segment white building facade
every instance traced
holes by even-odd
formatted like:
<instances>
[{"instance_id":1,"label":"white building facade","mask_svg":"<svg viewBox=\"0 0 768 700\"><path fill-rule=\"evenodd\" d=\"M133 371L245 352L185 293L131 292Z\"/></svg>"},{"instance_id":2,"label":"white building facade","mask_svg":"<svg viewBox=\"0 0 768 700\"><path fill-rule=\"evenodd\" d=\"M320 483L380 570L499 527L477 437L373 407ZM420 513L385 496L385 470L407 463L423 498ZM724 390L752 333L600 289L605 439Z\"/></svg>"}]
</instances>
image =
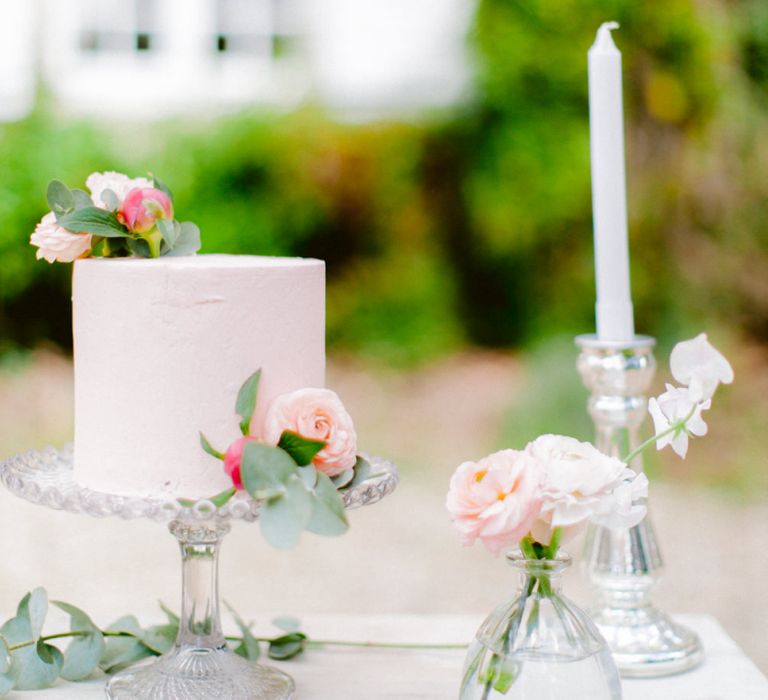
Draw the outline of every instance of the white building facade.
<instances>
[{"instance_id":1,"label":"white building facade","mask_svg":"<svg viewBox=\"0 0 768 700\"><path fill-rule=\"evenodd\" d=\"M224 112L250 105L265 105L278 109L290 109L305 101L316 101L350 119L400 117L454 104L467 94L470 70L464 40L474 12L474 0L0 0L0 121L20 120L32 110L40 86L51 94L60 108L78 114L142 119Z\"/></svg>"}]
</instances>

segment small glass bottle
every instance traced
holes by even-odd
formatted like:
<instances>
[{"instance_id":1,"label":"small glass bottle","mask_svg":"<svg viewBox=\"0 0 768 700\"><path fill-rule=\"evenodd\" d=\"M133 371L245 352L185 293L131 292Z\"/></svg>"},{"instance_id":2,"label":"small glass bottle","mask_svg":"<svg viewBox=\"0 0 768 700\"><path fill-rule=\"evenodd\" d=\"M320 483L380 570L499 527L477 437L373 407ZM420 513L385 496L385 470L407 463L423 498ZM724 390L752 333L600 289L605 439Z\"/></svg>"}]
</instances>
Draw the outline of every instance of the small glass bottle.
<instances>
[{"instance_id":1,"label":"small glass bottle","mask_svg":"<svg viewBox=\"0 0 768 700\"><path fill-rule=\"evenodd\" d=\"M510 564L521 573L521 588L513 598L493 611L480 627L466 659L459 700L621 700L621 687L618 671L605 641L587 614L568 600L561 592L561 574L572 563L569 555L559 554L553 559L528 559L520 551L506 555Z\"/></svg>"}]
</instances>

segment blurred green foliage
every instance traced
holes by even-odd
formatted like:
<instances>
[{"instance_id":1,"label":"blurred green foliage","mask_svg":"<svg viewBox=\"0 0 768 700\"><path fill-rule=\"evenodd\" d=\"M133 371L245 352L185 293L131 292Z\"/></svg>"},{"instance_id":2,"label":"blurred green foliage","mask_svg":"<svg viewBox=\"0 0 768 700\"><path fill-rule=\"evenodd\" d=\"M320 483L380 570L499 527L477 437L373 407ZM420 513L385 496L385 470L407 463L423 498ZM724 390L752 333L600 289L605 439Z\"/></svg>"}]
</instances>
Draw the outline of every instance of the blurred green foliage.
<instances>
[{"instance_id":1,"label":"blurred green foliage","mask_svg":"<svg viewBox=\"0 0 768 700\"><path fill-rule=\"evenodd\" d=\"M92 170L154 171L173 187L177 216L197 222L203 233L203 252L310 255L328 260L328 345L403 363L427 359L468 343L496 346L520 345L555 332L570 334L593 329L593 277L586 52L601 21L615 18L622 26L616 37L624 59L633 294L639 331L677 337L706 323L718 323L760 339L768 338L768 239L765 226L768 144L768 8L762 0L644 3L627 0L481 0L470 37L476 65L475 93L462 107L409 124L341 125L311 106L285 116L255 111L225 118L153 124L100 124L71 121L44 104L30 119L0 127L0 347L30 346L46 338L65 346L69 343L68 266L37 262L26 240L45 210L45 185L53 176L79 187Z\"/></svg>"}]
</instances>

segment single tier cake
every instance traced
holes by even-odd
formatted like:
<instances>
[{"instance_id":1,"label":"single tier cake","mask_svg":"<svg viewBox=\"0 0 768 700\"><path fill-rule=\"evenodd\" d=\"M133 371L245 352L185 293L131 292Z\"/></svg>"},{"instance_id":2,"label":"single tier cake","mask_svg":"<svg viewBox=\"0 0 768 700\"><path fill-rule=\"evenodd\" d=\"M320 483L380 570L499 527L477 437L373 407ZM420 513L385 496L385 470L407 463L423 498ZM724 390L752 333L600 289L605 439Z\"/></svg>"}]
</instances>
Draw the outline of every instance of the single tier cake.
<instances>
[{"instance_id":1,"label":"single tier cake","mask_svg":"<svg viewBox=\"0 0 768 700\"><path fill-rule=\"evenodd\" d=\"M73 317L75 373L75 479L82 485L102 491L131 495L160 495L192 498L209 496L232 485L219 462L200 449L199 432L223 449L239 437L233 401L243 381L260 367L263 371L251 433L259 436L265 410L274 396L303 387L323 387L325 359L324 342L324 262L313 259L212 255L150 259L82 259L75 262L73 282Z\"/></svg>"}]
</instances>

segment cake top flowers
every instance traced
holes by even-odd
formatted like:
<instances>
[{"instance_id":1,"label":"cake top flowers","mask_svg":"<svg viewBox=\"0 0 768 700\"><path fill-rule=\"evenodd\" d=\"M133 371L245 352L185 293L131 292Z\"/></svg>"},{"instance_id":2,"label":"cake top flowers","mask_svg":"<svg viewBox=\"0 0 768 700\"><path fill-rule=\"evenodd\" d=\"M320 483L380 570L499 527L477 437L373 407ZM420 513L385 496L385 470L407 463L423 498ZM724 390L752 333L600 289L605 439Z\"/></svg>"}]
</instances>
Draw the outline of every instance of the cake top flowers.
<instances>
[{"instance_id":1,"label":"cake top flowers","mask_svg":"<svg viewBox=\"0 0 768 700\"><path fill-rule=\"evenodd\" d=\"M87 192L81 189L71 189L57 179L48 184L47 199L51 211L44 216L31 235L30 243L38 248L36 256L50 262L70 262L83 257L134 257L154 258L167 255L177 256L195 254L200 247L200 230L191 222L181 222L175 219L172 195L168 187L155 176L131 178L119 172L93 172L86 180Z\"/></svg>"}]
</instances>

